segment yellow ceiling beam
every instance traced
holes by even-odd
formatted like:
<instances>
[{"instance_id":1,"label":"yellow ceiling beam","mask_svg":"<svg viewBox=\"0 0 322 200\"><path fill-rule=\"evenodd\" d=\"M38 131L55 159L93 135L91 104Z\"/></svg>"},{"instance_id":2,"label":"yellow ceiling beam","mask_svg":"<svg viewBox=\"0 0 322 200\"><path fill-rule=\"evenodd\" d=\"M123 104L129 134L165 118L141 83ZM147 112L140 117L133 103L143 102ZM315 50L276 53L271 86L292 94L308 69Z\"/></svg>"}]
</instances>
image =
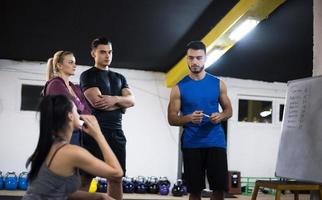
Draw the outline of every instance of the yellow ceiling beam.
<instances>
[{"instance_id":1,"label":"yellow ceiling beam","mask_svg":"<svg viewBox=\"0 0 322 200\"><path fill-rule=\"evenodd\" d=\"M240 0L219 22L201 41L205 43L208 53L212 51L213 49L218 48L222 50L227 51L236 43L227 37L233 29L237 25L245 19L250 17L256 19L260 21L268 17L269 14L271 13L286 0ZM171 87L175 85L185 76L190 72L187 66L186 57L183 57L177 64L172 67L166 75L166 86Z\"/></svg>"}]
</instances>

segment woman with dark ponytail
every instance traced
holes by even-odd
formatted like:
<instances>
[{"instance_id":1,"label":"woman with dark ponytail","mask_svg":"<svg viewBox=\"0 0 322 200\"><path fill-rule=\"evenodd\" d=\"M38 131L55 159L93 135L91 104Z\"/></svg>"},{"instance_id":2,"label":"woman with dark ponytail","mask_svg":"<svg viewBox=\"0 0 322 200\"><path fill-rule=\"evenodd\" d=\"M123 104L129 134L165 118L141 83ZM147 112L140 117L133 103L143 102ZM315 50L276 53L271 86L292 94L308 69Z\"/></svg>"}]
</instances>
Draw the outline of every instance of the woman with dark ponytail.
<instances>
[{"instance_id":1,"label":"woman with dark ponytail","mask_svg":"<svg viewBox=\"0 0 322 200\"><path fill-rule=\"evenodd\" d=\"M97 121L95 117L91 115L79 115L75 104L66 95L56 95L52 96L45 96L42 100L39 107L40 115L40 134L37 146L34 152L27 161L26 166L32 165L28 178L30 184L23 200L35 200L46 199L51 200L80 199L113 199L106 194L102 193L90 193L79 190L80 186L80 177L78 171L80 169L92 174L109 179L118 178L122 177L123 173L122 169L116 157L102 134ZM99 160L82 147L70 143L73 131L77 129L81 129L87 134L94 138L98 144L104 156L104 161ZM82 126L80 121L84 121L84 125Z\"/></svg>"},{"instance_id":2,"label":"woman with dark ponytail","mask_svg":"<svg viewBox=\"0 0 322 200\"><path fill-rule=\"evenodd\" d=\"M57 51L52 58L49 59L47 63L48 70L47 73L47 81L43 91L44 95L55 95L62 94L67 96L71 98L71 99L75 104L79 113L82 114L91 114L91 111L83 94L79 87L75 85L70 81L70 77L75 74L76 66L76 61L74 56L72 52L68 51ZM77 130L73 133L71 141L72 144L80 145L81 143L82 136L81 132Z\"/></svg>"}]
</instances>

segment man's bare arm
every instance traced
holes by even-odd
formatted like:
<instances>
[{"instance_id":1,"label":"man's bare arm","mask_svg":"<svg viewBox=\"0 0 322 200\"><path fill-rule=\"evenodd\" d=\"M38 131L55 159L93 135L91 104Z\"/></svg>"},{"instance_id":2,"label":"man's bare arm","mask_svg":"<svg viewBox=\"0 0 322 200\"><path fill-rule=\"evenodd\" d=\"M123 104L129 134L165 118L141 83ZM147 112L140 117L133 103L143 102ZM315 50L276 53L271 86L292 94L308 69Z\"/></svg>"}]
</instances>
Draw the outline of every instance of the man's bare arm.
<instances>
[{"instance_id":1,"label":"man's bare arm","mask_svg":"<svg viewBox=\"0 0 322 200\"><path fill-rule=\"evenodd\" d=\"M85 96L94 108L109 111L115 110L121 108L126 108L134 106L134 96L129 88L124 88L122 91L122 96L118 96L102 95L98 87L94 87L86 90L85 90L84 94Z\"/></svg>"},{"instance_id":2,"label":"man's bare arm","mask_svg":"<svg viewBox=\"0 0 322 200\"><path fill-rule=\"evenodd\" d=\"M120 107L116 105L110 106L105 105L101 104L96 104L103 98L100 96L104 96L101 93L101 92L98 87L91 87L93 88L89 88L83 92L86 98L89 102L94 108L103 110L110 111L115 110L120 108Z\"/></svg>"},{"instance_id":3,"label":"man's bare arm","mask_svg":"<svg viewBox=\"0 0 322 200\"><path fill-rule=\"evenodd\" d=\"M129 88L125 88L123 89L122 90L122 96L114 96L117 98L117 102L116 104L120 107L124 108L128 108L134 106L135 104L135 98L132 92Z\"/></svg>"},{"instance_id":4,"label":"man's bare arm","mask_svg":"<svg viewBox=\"0 0 322 200\"><path fill-rule=\"evenodd\" d=\"M196 111L191 114L183 116L180 115L181 101L180 96L180 92L178 86L174 86L171 91L169 104L168 107L168 121L170 125L175 126L182 126L190 122L195 123L200 123L202 119L202 112L200 111Z\"/></svg>"},{"instance_id":5,"label":"man's bare arm","mask_svg":"<svg viewBox=\"0 0 322 200\"><path fill-rule=\"evenodd\" d=\"M219 102L223 110L222 112L223 116L223 120L225 120L229 119L232 115L232 109L231 102L228 96L227 92L227 88L224 82L222 81L220 81L220 95Z\"/></svg>"},{"instance_id":6,"label":"man's bare arm","mask_svg":"<svg viewBox=\"0 0 322 200\"><path fill-rule=\"evenodd\" d=\"M220 81L220 90L219 103L224 111L220 112L212 113L210 117L210 121L213 123L219 123L228 119L232 116L232 109L230 100L227 94L227 88L224 82L222 81Z\"/></svg>"}]
</instances>

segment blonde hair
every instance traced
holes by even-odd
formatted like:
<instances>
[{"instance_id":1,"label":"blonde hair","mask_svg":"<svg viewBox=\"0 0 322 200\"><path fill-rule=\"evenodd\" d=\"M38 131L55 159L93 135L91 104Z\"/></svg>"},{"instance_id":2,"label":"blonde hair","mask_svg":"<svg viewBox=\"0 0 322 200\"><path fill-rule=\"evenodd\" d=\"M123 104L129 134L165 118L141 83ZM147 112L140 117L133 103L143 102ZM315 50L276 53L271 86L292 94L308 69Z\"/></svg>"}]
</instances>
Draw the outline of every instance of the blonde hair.
<instances>
[{"instance_id":1,"label":"blonde hair","mask_svg":"<svg viewBox=\"0 0 322 200\"><path fill-rule=\"evenodd\" d=\"M58 76L59 72L58 65L56 64L61 63L62 65L65 56L68 55L73 55L73 53L69 51L63 51L61 50L56 52L53 57L48 59L47 64L48 69L47 72L47 80L49 80L57 76Z\"/></svg>"}]
</instances>

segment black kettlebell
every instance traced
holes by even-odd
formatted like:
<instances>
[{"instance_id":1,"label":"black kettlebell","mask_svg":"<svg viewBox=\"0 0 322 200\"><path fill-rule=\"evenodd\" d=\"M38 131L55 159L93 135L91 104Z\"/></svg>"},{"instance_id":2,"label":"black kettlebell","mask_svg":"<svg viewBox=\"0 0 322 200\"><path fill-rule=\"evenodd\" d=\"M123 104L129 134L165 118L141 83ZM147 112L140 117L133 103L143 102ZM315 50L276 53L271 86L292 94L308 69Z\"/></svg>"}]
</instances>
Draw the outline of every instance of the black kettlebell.
<instances>
[{"instance_id":1,"label":"black kettlebell","mask_svg":"<svg viewBox=\"0 0 322 200\"><path fill-rule=\"evenodd\" d=\"M171 184L170 181L166 178L168 177L162 176L164 177L160 177L158 181L159 188L161 185L168 187L169 189Z\"/></svg>"},{"instance_id":2,"label":"black kettlebell","mask_svg":"<svg viewBox=\"0 0 322 200\"><path fill-rule=\"evenodd\" d=\"M134 183L135 187L135 191L136 193L140 193L141 194L146 193L145 180L146 179L142 176L138 176L135 180L135 185Z\"/></svg>"},{"instance_id":3,"label":"black kettlebell","mask_svg":"<svg viewBox=\"0 0 322 200\"><path fill-rule=\"evenodd\" d=\"M184 195L184 190L183 186L182 181L181 179L178 179L176 183L174 185L172 189L172 192L173 196L177 196L179 197Z\"/></svg>"},{"instance_id":4,"label":"black kettlebell","mask_svg":"<svg viewBox=\"0 0 322 200\"><path fill-rule=\"evenodd\" d=\"M154 176L151 177L150 176L146 184L147 190L148 193L155 194L159 193L159 191L158 178Z\"/></svg>"},{"instance_id":5,"label":"black kettlebell","mask_svg":"<svg viewBox=\"0 0 322 200\"><path fill-rule=\"evenodd\" d=\"M132 178L128 177L123 177L122 181L123 191L125 193L133 193L135 189L134 184L132 180Z\"/></svg>"},{"instance_id":6,"label":"black kettlebell","mask_svg":"<svg viewBox=\"0 0 322 200\"><path fill-rule=\"evenodd\" d=\"M105 178L100 178L97 185L97 192L106 193L107 191L107 184L108 186L107 181Z\"/></svg>"}]
</instances>

